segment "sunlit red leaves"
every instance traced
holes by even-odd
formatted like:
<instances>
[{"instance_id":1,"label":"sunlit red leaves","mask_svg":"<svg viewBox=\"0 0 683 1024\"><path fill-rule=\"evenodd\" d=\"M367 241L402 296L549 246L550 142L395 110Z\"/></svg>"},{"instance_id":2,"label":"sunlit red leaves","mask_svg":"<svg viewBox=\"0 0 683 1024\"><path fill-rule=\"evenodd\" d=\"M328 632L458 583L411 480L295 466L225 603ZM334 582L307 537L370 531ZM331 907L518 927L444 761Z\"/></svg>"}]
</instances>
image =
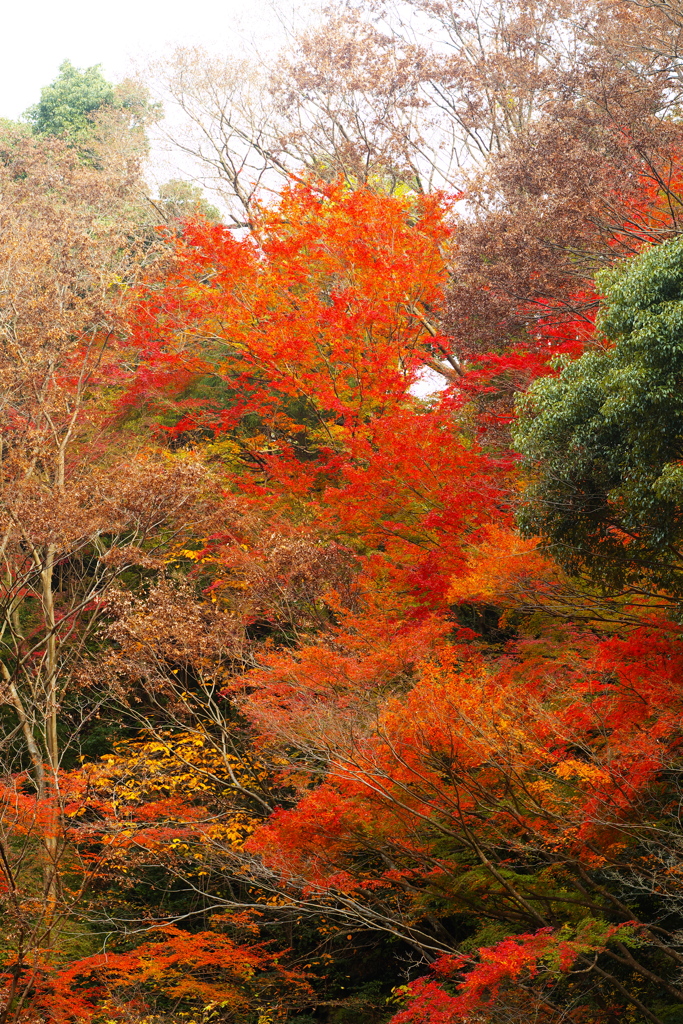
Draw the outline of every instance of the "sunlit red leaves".
<instances>
[{"instance_id":1,"label":"sunlit red leaves","mask_svg":"<svg viewBox=\"0 0 683 1024\"><path fill-rule=\"evenodd\" d=\"M466 602L490 603L505 611L549 605L553 598L561 592L561 580L557 568L539 552L536 539L524 540L512 529L495 522L481 532L480 536L467 553L465 567L451 578L448 594L449 600L455 604Z\"/></svg>"},{"instance_id":2,"label":"sunlit red leaves","mask_svg":"<svg viewBox=\"0 0 683 1024\"><path fill-rule=\"evenodd\" d=\"M284 995L291 1006L311 995L306 975L281 967L278 956L261 944L238 945L228 935L213 931L188 932L171 925L151 929L156 935L128 952L99 953L62 966L46 951L25 968L32 985L31 1002L19 1019L30 1021L43 1019L60 1024L80 1024L101 1018L104 1012L109 1020L127 1020L131 1011L138 1014L152 1010L159 995L201 1009L209 1003L222 1003L234 1013L243 1013L262 1000L273 1008Z\"/></svg>"},{"instance_id":3,"label":"sunlit red leaves","mask_svg":"<svg viewBox=\"0 0 683 1024\"><path fill-rule=\"evenodd\" d=\"M468 1021L475 1012L478 1020L488 1020L487 1007L495 1014L496 1009L504 1009L509 1000L514 1007L520 995L528 1013L543 1015L553 1012L553 1005L544 998L544 985L551 986L557 976L571 969L577 961L598 950L616 935L627 933L631 926L611 927L603 922L588 919L577 929L567 929L557 932L547 928L505 939L492 946L478 948L476 955L441 956L431 966L431 974L406 986L400 995L409 1005L390 1019L392 1024L455 1024ZM568 1019L576 1020L587 1019L580 1013Z\"/></svg>"},{"instance_id":4,"label":"sunlit red leaves","mask_svg":"<svg viewBox=\"0 0 683 1024\"><path fill-rule=\"evenodd\" d=\"M402 199L320 183L286 189L278 206L260 211L253 234L237 241L221 225L189 224L167 271L139 301L135 337L141 363L126 400L161 410L169 403L182 412L168 428L178 436L197 429L230 436L230 450L217 444L213 458L226 456L222 464L231 486L264 506L278 502L291 510L303 503L317 530L384 552L376 572L394 574L394 589L414 594L426 605L443 605L448 577L463 564L459 545L493 514L504 516L503 500L510 463L481 453L461 423L462 396L457 390L426 406L411 395L435 341L431 320L438 317L446 279L447 205L441 196Z\"/></svg>"},{"instance_id":5,"label":"sunlit red leaves","mask_svg":"<svg viewBox=\"0 0 683 1024\"><path fill-rule=\"evenodd\" d=\"M634 630L629 639L596 641L594 635L568 634L564 646L526 643L495 665L468 645L454 646L432 638L432 655L411 668L411 683L394 680L395 696L385 695L373 717L357 700L353 706L358 731L344 730L325 708L338 700L348 717L351 705L333 682L343 679L343 663L319 668L329 673L330 687L309 700L308 721L291 693L274 684L273 702L282 701L285 722L270 708L270 723L303 751L324 748L327 768L323 784L306 791L312 780L300 773L300 797L294 808L278 810L247 842L271 868L305 890L345 894L370 902L378 891L385 893L384 907L399 899L405 928L417 922L431 899L447 909L505 921L572 920L572 904L581 899L583 873L599 869L625 870L648 886L659 862L664 872L667 842L656 850L647 814L670 814L675 794L665 780L679 760L680 657L678 636L655 626ZM579 954L604 948L616 923L584 936L548 933L541 951L517 937L482 953L481 966L463 962L463 988L456 1002L432 980L417 984L415 1012L397 1020L440 1021L437 1012L466 1014L496 995L496 985L524 970L532 977L539 959L550 957L557 972L567 971ZM289 684L303 703L316 671L313 661L296 681L296 659L290 659ZM661 883L677 892L677 878L662 873ZM534 870L517 876L518 864L535 864ZM300 713L298 730L286 719ZM275 676L284 679L284 655ZM618 927L626 927L629 914L624 910ZM574 872L578 872L578 897L573 891ZM591 905L601 913L602 895Z\"/></svg>"},{"instance_id":6,"label":"sunlit red leaves","mask_svg":"<svg viewBox=\"0 0 683 1024\"><path fill-rule=\"evenodd\" d=\"M316 184L287 189L277 207L260 210L254 233L238 242L222 225L188 224L170 272L140 303L136 336L144 364L132 393L147 398L171 392L182 408L182 391L192 378L209 374L236 391L231 407L190 408L188 420L225 430L251 411L267 418L267 427L291 431L294 422L284 406L294 400L309 402L317 444L336 448L336 435L351 436L367 419L402 400L418 369L426 332L410 306L417 302L423 308L439 302L447 274L441 247L449 236L443 201L438 196L407 201L376 196L372 193Z\"/></svg>"}]
</instances>

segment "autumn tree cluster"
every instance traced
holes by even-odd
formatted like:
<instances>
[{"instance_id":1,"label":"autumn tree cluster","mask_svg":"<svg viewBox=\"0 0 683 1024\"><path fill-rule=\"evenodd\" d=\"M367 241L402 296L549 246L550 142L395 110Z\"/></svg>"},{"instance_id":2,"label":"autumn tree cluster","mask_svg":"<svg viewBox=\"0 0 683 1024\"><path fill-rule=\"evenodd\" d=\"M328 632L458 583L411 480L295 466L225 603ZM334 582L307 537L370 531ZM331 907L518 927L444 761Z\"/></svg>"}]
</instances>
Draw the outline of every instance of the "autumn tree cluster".
<instances>
[{"instance_id":1,"label":"autumn tree cluster","mask_svg":"<svg viewBox=\"0 0 683 1024\"><path fill-rule=\"evenodd\" d=\"M143 84L110 85L96 67L82 71L67 63L21 123L0 122L0 1024L675 1024L683 1021L683 834L680 823L683 692L683 281L680 52L683 12L677 0L395 0L334 4L267 65L181 49ZM166 131L156 93L178 106L175 144L215 195L178 178L150 194L143 177L149 132Z\"/></svg>"}]
</instances>

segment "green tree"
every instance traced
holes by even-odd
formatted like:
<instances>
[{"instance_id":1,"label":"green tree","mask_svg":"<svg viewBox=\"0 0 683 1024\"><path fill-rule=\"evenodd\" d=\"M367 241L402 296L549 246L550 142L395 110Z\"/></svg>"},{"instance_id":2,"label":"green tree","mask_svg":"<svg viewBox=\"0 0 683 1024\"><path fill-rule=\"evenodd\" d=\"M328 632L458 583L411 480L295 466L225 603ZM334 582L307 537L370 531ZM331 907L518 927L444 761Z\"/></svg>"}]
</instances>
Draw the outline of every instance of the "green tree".
<instances>
[{"instance_id":1,"label":"green tree","mask_svg":"<svg viewBox=\"0 0 683 1024\"><path fill-rule=\"evenodd\" d=\"M42 89L40 101L26 112L26 116L36 134L60 136L65 136L76 144L87 141L93 133L93 113L103 107L115 105L116 98L114 87L103 77L99 64L81 71L70 63L67 59L60 65L59 74L54 82Z\"/></svg>"},{"instance_id":2,"label":"green tree","mask_svg":"<svg viewBox=\"0 0 683 1024\"><path fill-rule=\"evenodd\" d=\"M533 477L519 519L526 536L540 536L554 558L572 573L584 576L611 591L626 589L661 595L663 591L679 601L683 594L683 237L647 250L618 269L599 274L598 285L605 298L594 349L564 366L559 376L538 381L520 402L515 440Z\"/></svg>"},{"instance_id":3,"label":"green tree","mask_svg":"<svg viewBox=\"0 0 683 1024\"><path fill-rule=\"evenodd\" d=\"M25 113L27 124L22 127L37 136L59 138L76 149L82 162L102 171L106 170L117 176L123 175L130 179L140 176L142 166L149 152L148 127L162 116L161 104L151 102L147 89L138 81L129 79L112 86L103 76L99 65L81 71L65 60L60 67L60 73L53 83L42 90L40 102ZM16 130L9 133L10 141L17 135ZM0 124L0 141L4 134Z\"/></svg>"},{"instance_id":4,"label":"green tree","mask_svg":"<svg viewBox=\"0 0 683 1024\"><path fill-rule=\"evenodd\" d=\"M155 204L157 208L167 221L183 220L195 217L202 217L210 221L221 222L221 214L219 210L207 201L200 187L182 179L172 179L158 187L158 199Z\"/></svg>"}]
</instances>

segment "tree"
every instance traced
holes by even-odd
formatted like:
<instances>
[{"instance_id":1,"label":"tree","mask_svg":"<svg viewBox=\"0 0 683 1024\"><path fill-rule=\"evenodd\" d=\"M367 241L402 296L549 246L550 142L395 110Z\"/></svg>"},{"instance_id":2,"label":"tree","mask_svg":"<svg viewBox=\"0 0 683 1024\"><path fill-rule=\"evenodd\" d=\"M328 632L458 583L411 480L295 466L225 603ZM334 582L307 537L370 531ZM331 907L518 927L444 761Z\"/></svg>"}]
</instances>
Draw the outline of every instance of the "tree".
<instances>
[{"instance_id":1,"label":"tree","mask_svg":"<svg viewBox=\"0 0 683 1024\"><path fill-rule=\"evenodd\" d=\"M181 179L171 179L160 186L158 192L158 199L155 204L166 221L176 221L203 218L209 221L221 221L221 215L217 208L207 202L200 187Z\"/></svg>"},{"instance_id":2,"label":"tree","mask_svg":"<svg viewBox=\"0 0 683 1024\"><path fill-rule=\"evenodd\" d=\"M142 161L148 154L147 128L160 117L160 105L151 103L147 91L138 83L128 79L115 86L105 80L98 65L81 71L66 60L60 67L60 73L53 83L42 90L40 101L26 112L25 116L36 135L61 138L79 152L81 160L99 169L112 164L117 174L139 179Z\"/></svg>"},{"instance_id":3,"label":"tree","mask_svg":"<svg viewBox=\"0 0 683 1024\"><path fill-rule=\"evenodd\" d=\"M108 695L97 681L98 635L111 585L123 575L139 573L141 563L151 564L176 531L186 525L202 501L196 491L202 474L190 457L171 463L147 438L113 432L113 401L121 382L127 294L141 270L141 248L135 242L137 225L129 180L84 165L65 141L18 135L1 162L0 257L4 269L0 289L1 461L0 712L5 730L2 748L3 795L0 804L0 871L7 908L5 935L15 954L6 1020L23 1011L40 959L56 955L69 920L81 897L81 882L64 881L73 870L61 782L64 763L77 759L84 732L95 722Z\"/></svg>"},{"instance_id":4,"label":"tree","mask_svg":"<svg viewBox=\"0 0 683 1024\"><path fill-rule=\"evenodd\" d=\"M182 135L162 127L170 144L197 162L196 176L220 195L227 209L230 222L236 227L249 227L252 204L261 189L277 191L301 162L281 143L278 118L259 69L246 59L213 57L200 48L181 47L176 50L171 60L151 66L153 83L162 96L180 109L185 123Z\"/></svg>"},{"instance_id":5,"label":"tree","mask_svg":"<svg viewBox=\"0 0 683 1024\"><path fill-rule=\"evenodd\" d=\"M299 176L312 172L329 180L340 175L351 185L370 186L391 192L407 188L426 193L436 188L462 189L474 167L483 168L491 155L503 153L510 141L560 94L586 43L587 26L595 10L573 0L507 5L498 2L433 4L416 0L392 4L374 1L356 5L328 5L318 22L292 37L273 61L218 58L198 48L179 48L171 62L151 68L153 77L182 117L183 132L169 128L170 141L198 160L199 172L233 204L236 221L248 219L249 205L259 190L279 189L289 173Z\"/></svg>"},{"instance_id":6,"label":"tree","mask_svg":"<svg viewBox=\"0 0 683 1024\"><path fill-rule=\"evenodd\" d=\"M103 107L115 105L115 88L103 77L100 64L80 71L66 59L60 66L59 74L53 83L42 89L40 101L28 110L26 116L36 134L66 137L74 144L82 146L88 142L93 132L93 122L92 115Z\"/></svg>"},{"instance_id":7,"label":"tree","mask_svg":"<svg viewBox=\"0 0 683 1024\"><path fill-rule=\"evenodd\" d=\"M476 531L500 492L491 474L494 462L467 436L466 419L459 414L459 398L446 391L437 405L427 406L411 394L427 365L449 381L460 380L460 367L445 350L436 323L447 273L446 252L450 231L441 197L400 198L313 181L286 189L277 208L255 208L255 230L239 242L222 225L188 224L175 246L176 258L140 300L136 337L142 363L129 402L167 415L166 428L174 436L227 438L231 486L267 506L304 510L326 535L377 549L377 573L384 559L405 580L406 592L418 601L441 603L449 575L460 560L463 531ZM444 524L449 524L451 541L444 546Z\"/></svg>"},{"instance_id":8,"label":"tree","mask_svg":"<svg viewBox=\"0 0 683 1024\"><path fill-rule=\"evenodd\" d=\"M511 157L514 166L526 158L526 172L557 180L545 205L542 191L525 191L523 171L514 189L516 201L548 210L542 229L556 258L558 248L576 252L575 240L566 238L566 223L553 232L558 199L576 203L573 220L587 226L609 172L603 161L586 160L582 151L631 149L631 162L648 164L648 147L643 148L643 128L674 129L673 113L681 89L675 73L676 25L653 4L635 5L626 0L615 6L560 0L509 5L495 0L479 3L368 0L360 5L331 6L319 22L292 36L274 60L223 59L196 48L180 48L171 61L151 68L152 79L178 112L183 129L167 128L169 142L197 160L197 173L220 192L238 224L249 220L249 206L257 194L279 189L288 176L311 173L392 192L397 189L469 191L481 214L492 217L477 244L487 241L487 264L495 253L496 211L500 211L499 188L510 189L508 159L506 176L496 174L499 159ZM543 135L553 128L564 137L540 155L534 128L541 123ZM663 189L668 188L666 155L658 154L654 169ZM602 218L623 225L618 204L602 203ZM595 233L583 240L587 256L595 251ZM584 119L588 135L583 139L572 122ZM611 167L612 182L622 179L622 168ZM533 216L523 218L526 231L533 227ZM589 193L592 207L579 216ZM590 174L585 184L575 168Z\"/></svg>"},{"instance_id":9,"label":"tree","mask_svg":"<svg viewBox=\"0 0 683 1024\"><path fill-rule=\"evenodd\" d=\"M630 1003L644 1020L663 1022L683 1001L676 979L679 881L668 873L680 862L677 806L679 628L659 621L626 637L596 640L595 633L565 628L518 640L495 661L470 643L455 644L433 637L423 649L405 630L383 657L371 634L323 637L295 652L273 655L247 677L253 689L244 709L272 739L279 736L300 779L296 805L278 810L248 838L245 848L260 852L266 867L263 884L286 886L304 910L325 905L339 927L383 929L416 947L455 988L450 994L435 982L414 985L417 1004L396 1021L464 1020L491 1007L491 1020L525 1020L530 1007L556 1021L578 1004L590 1021L603 1021L608 1008ZM407 680L397 672L399 658L415 658Z\"/></svg>"},{"instance_id":10,"label":"tree","mask_svg":"<svg viewBox=\"0 0 683 1024\"><path fill-rule=\"evenodd\" d=\"M551 555L571 572L581 574L612 591L627 590L679 602L681 594L681 435L683 431L683 411L678 384L683 359L681 241L677 239L651 248L630 263L597 279L606 299L598 323L598 345L578 359L565 365L559 376L536 383L521 403L515 439L533 477L520 518L525 534L540 536Z\"/></svg>"}]
</instances>

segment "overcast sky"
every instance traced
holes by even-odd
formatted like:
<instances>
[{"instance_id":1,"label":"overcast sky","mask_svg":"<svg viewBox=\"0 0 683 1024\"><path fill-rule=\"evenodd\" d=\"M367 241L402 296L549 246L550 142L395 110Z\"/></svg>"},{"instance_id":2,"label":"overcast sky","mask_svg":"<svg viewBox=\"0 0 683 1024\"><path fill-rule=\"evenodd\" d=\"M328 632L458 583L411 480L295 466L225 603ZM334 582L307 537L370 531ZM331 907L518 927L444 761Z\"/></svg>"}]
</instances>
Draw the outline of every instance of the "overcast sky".
<instances>
[{"instance_id":1,"label":"overcast sky","mask_svg":"<svg viewBox=\"0 0 683 1024\"><path fill-rule=\"evenodd\" d=\"M67 59L80 68L102 63L105 77L116 82L130 73L131 61L143 61L146 56L158 55L177 43L202 44L213 50L241 50L249 39L270 49L281 36L278 20L267 0L173 0L115 0L108 2L93 0L7 0L2 6L2 55L0 61L0 116L16 118L39 98L41 88L53 81L63 60ZM289 0L275 0L281 15L288 18Z\"/></svg>"}]
</instances>

